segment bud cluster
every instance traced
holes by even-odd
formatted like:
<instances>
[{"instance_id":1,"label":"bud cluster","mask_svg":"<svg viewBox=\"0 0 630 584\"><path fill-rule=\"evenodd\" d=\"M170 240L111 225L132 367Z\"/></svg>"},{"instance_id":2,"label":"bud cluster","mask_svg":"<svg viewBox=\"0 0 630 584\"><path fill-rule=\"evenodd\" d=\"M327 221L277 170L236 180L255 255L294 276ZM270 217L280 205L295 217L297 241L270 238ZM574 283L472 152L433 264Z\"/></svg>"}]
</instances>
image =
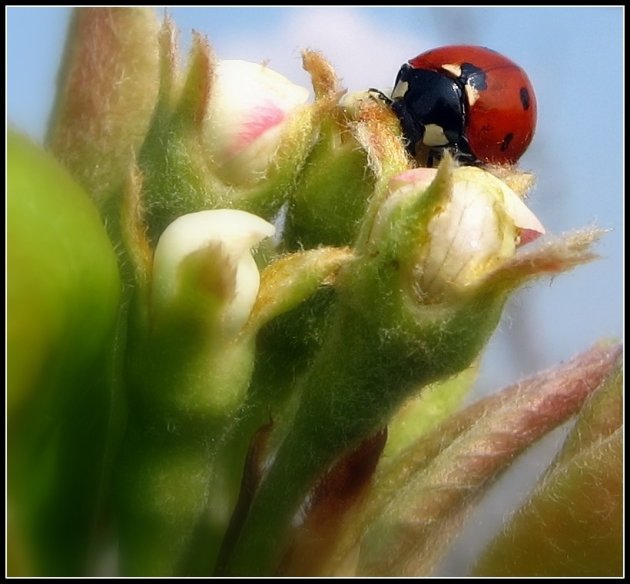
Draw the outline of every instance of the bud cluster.
<instances>
[{"instance_id":1,"label":"bud cluster","mask_svg":"<svg viewBox=\"0 0 630 584\"><path fill-rule=\"evenodd\" d=\"M121 573L136 576L210 575L268 575L315 563L345 511L355 503L376 468L394 469L398 449L418 437L401 425L432 426L427 407L446 419L471 385L481 352L494 331L510 293L535 277L560 273L594 258L590 246L600 234L595 229L553 239L524 201L531 179L515 167L462 166L446 152L436 169L411 158L397 118L389 104L374 91L346 94L332 67L318 52L304 51L304 66L311 78L314 95L262 64L216 59L206 39L196 34L185 71L178 68L175 27L167 18L160 31L151 12L139 9L89 9L78 12L54 119L49 140L52 152L92 197L104 223L119 261L122 299L115 320L117 331L107 363L110 403L99 411L112 412L110 420L98 427L101 465L91 474L112 481L97 492L113 493ZM134 52L115 33L119 29L144 38ZM81 49L88 46L100 75L91 88L92 70ZM400 436L388 445L379 467L388 425ZM84 103L90 102L96 120L86 124ZM116 112L109 127L108 106L129 103ZM114 50L116 66L103 57ZM334 557L331 545L320 561ZM95 159L108 161L95 171Z\"/></svg>"}]
</instances>

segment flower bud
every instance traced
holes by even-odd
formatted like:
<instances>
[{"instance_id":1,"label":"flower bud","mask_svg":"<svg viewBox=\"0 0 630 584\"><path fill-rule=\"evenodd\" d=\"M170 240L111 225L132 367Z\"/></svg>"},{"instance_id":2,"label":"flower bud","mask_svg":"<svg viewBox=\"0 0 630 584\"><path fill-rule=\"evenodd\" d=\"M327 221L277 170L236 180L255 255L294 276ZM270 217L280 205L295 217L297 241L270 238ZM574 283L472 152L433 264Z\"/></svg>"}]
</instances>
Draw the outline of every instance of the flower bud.
<instances>
[{"instance_id":1,"label":"flower bud","mask_svg":"<svg viewBox=\"0 0 630 584\"><path fill-rule=\"evenodd\" d=\"M279 146L288 122L297 108L307 101L309 94L307 89L292 83L284 77L265 66L238 60L226 60L217 63L206 121L206 148L214 163L216 172L226 183L240 185L251 184L263 177Z\"/></svg>"},{"instance_id":2,"label":"flower bud","mask_svg":"<svg viewBox=\"0 0 630 584\"><path fill-rule=\"evenodd\" d=\"M439 302L451 293L457 293L478 283L488 274L514 255L518 244L529 242L545 232L544 227L510 187L490 173L475 167L453 168L450 184L438 194L439 200L418 218L426 227L415 237L417 246L405 259L410 268L411 284L414 293L423 304ZM419 168L399 174L390 181L390 195L379 212L372 233L372 239L381 237L388 228L394 210L418 198L430 197L429 187L439 172L435 169Z\"/></svg>"},{"instance_id":3,"label":"flower bud","mask_svg":"<svg viewBox=\"0 0 630 584\"><path fill-rule=\"evenodd\" d=\"M424 169L403 173L392 179L392 190L384 201L377 190L362 223L352 259L342 266L335 280L337 306L320 347L300 381L298 389L301 400L288 430L257 490L224 565L224 574L269 574L287 552L286 528L318 478L338 460L384 426L405 399L422 387L463 371L480 353L498 323L508 294L524 281L540 275L564 271L593 258L588 246L598 237L596 232L575 235L532 252L516 253L519 232L524 229L541 234L544 228L507 186L486 171L475 168L455 168L451 157L446 155L437 171Z\"/></svg>"},{"instance_id":4,"label":"flower bud","mask_svg":"<svg viewBox=\"0 0 630 584\"><path fill-rule=\"evenodd\" d=\"M263 239L274 234L274 227L263 219L241 210L222 210L203 211L182 216L169 225L160 238L155 253L153 272L152 301L155 308L164 309L189 292L186 288L188 278L193 278L193 286L199 285L220 304L220 319L224 328L230 331L238 331L249 316L258 292L260 278L257 266L249 250Z\"/></svg>"}]
</instances>

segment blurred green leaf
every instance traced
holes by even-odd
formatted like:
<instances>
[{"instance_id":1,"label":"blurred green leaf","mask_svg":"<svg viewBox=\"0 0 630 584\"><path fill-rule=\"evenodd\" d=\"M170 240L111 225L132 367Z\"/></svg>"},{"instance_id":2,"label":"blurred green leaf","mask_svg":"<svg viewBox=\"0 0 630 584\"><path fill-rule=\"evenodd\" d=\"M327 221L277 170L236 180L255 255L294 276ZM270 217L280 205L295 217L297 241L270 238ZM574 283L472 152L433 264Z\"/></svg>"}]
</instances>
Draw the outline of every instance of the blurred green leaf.
<instances>
[{"instance_id":1,"label":"blurred green leaf","mask_svg":"<svg viewBox=\"0 0 630 584\"><path fill-rule=\"evenodd\" d=\"M78 184L43 150L12 131L8 137L8 308L7 369L9 522L23 549L12 549L18 540L9 541L12 556L23 560L8 569L11 574L79 575L84 568L101 488L110 411L111 370L120 286L116 256L94 205Z\"/></svg>"}]
</instances>

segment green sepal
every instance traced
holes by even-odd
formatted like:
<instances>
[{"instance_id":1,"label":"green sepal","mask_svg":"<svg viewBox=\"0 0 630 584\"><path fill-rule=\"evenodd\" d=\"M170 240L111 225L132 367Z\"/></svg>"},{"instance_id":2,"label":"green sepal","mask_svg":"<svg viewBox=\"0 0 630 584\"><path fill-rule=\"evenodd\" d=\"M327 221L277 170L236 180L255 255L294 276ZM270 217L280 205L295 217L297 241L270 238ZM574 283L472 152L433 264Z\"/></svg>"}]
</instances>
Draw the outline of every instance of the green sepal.
<instances>
[{"instance_id":1,"label":"green sepal","mask_svg":"<svg viewBox=\"0 0 630 584\"><path fill-rule=\"evenodd\" d=\"M182 215L219 206L224 187L212 173L203 146L204 118L212 82L213 68L213 57L207 41L198 35L194 36L187 72L180 89L173 56L176 51L173 33L167 20L160 38L161 84L158 103L146 138L138 156L138 166L143 176L143 192L142 201L150 241L155 245L161 234L171 222Z\"/></svg>"}]
</instances>

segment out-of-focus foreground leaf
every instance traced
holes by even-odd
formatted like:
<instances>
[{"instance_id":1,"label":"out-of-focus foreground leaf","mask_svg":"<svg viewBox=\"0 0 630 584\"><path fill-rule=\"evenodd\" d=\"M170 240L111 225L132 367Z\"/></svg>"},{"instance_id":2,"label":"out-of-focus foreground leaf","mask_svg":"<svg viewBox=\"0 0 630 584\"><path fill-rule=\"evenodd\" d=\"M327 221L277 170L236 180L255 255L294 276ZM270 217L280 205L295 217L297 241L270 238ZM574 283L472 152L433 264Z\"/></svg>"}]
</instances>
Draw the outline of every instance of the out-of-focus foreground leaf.
<instances>
[{"instance_id":1,"label":"out-of-focus foreground leaf","mask_svg":"<svg viewBox=\"0 0 630 584\"><path fill-rule=\"evenodd\" d=\"M83 572L100 494L110 413L112 359L120 286L116 256L97 211L86 193L49 155L23 137L9 131L8 141L7 326L7 360L8 550L10 575L77 575Z\"/></svg>"},{"instance_id":2,"label":"out-of-focus foreground leaf","mask_svg":"<svg viewBox=\"0 0 630 584\"><path fill-rule=\"evenodd\" d=\"M53 153L88 192L102 212L112 196L117 193L130 168L133 156L144 140L157 99L159 79L158 20L154 8L97 7L99 8L75 8L68 32L64 58L59 77L57 95L48 132L47 143Z\"/></svg>"},{"instance_id":3,"label":"out-of-focus foreground leaf","mask_svg":"<svg viewBox=\"0 0 630 584\"><path fill-rule=\"evenodd\" d=\"M448 419L434 431L422 437L392 460L384 460L373 478L372 487L348 515L330 555L320 561L318 573L329 575L429 575L458 532L466 513L515 457L543 435L574 415L588 396L599 386L616 362L620 353L619 346L598 345L564 365L537 375L476 403Z\"/></svg>"},{"instance_id":4,"label":"out-of-focus foreground leaf","mask_svg":"<svg viewBox=\"0 0 630 584\"><path fill-rule=\"evenodd\" d=\"M623 453L622 428L622 369L620 358L618 365L598 391L588 401L557 459L528 500L516 513L500 535L493 541L476 566L475 574L481 576L577 576L582 577L621 576L623 572L623 490L622 457Z\"/></svg>"}]
</instances>

